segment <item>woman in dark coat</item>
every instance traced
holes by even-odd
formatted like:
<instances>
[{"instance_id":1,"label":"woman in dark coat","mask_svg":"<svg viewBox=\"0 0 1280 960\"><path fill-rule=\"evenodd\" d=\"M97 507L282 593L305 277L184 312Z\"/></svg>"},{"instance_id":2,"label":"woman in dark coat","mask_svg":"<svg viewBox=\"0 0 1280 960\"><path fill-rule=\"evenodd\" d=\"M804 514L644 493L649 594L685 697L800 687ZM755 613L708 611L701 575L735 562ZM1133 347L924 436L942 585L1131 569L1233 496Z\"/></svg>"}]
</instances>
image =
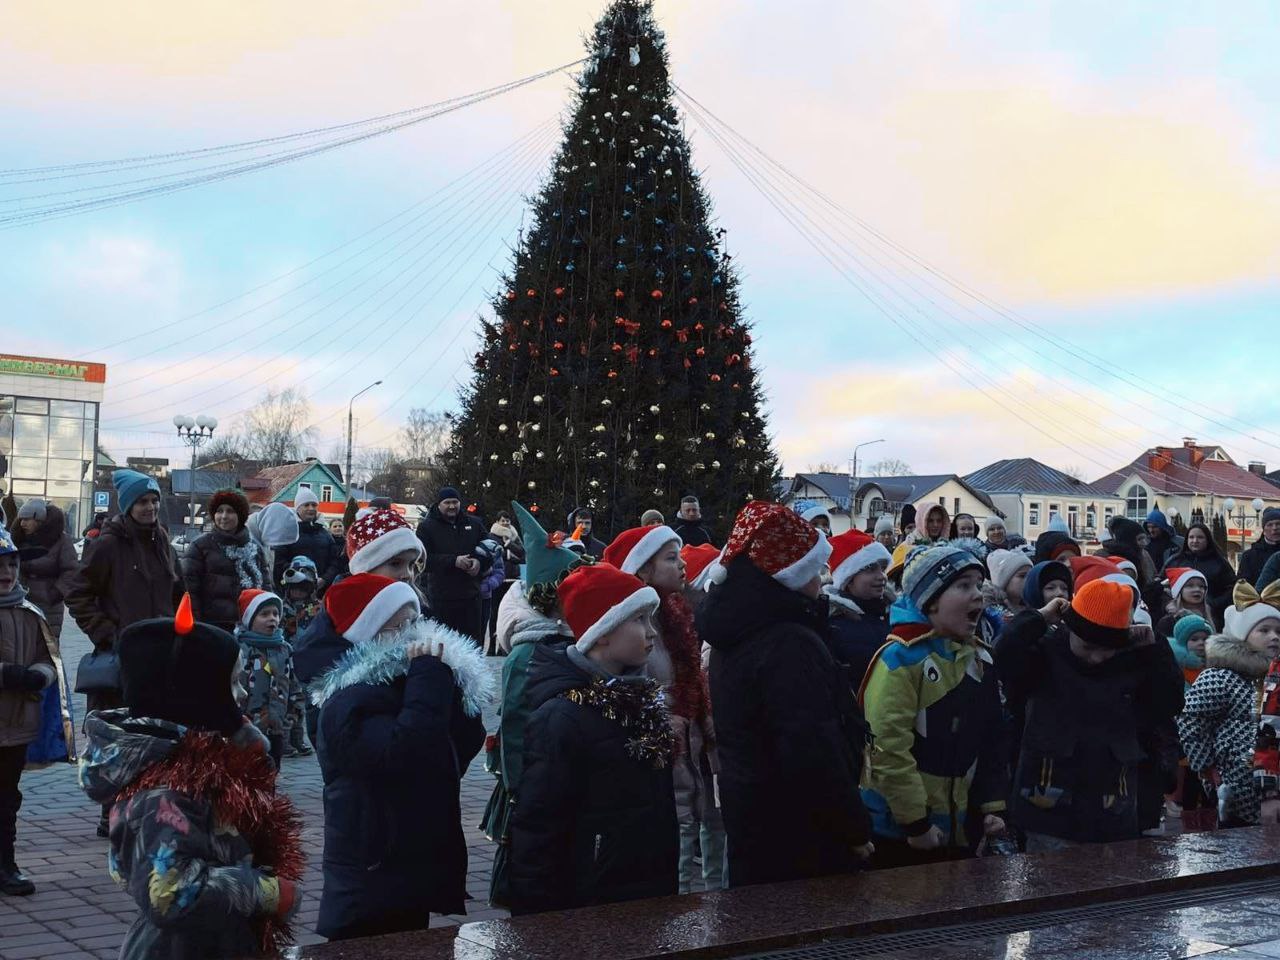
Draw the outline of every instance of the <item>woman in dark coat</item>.
<instances>
[{"instance_id":1,"label":"woman in dark coat","mask_svg":"<svg viewBox=\"0 0 1280 960\"><path fill-rule=\"evenodd\" d=\"M208 511L213 518L214 529L195 540L183 562L183 577L195 618L233 633L239 616L238 601L241 591L248 589L274 589L267 581L268 572L262 548L252 540L246 528L250 507L244 495L234 490L221 490L209 498Z\"/></svg>"},{"instance_id":2,"label":"woman in dark coat","mask_svg":"<svg viewBox=\"0 0 1280 960\"><path fill-rule=\"evenodd\" d=\"M1208 526L1203 523L1193 523L1189 528L1182 548L1167 560L1164 568L1192 568L1203 574L1208 582L1208 603L1218 622L1222 622L1223 614L1232 601L1232 593L1236 580L1236 572L1221 551Z\"/></svg>"},{"instance_id":3,"label":"woman in dark coat","mask_svg":"<svg viewBox=\"0 0 1280 960\"><path fill-rule=\"evenodd\" d=\"M725 582L713 588L697 616L698 635L711 646L710 687L721 768L719 790L728 841L728 882L731 887L821 876L856 870L870 853L870 824L859 793L865 726L846 677L827 647L824 609L818 600L821 568L830 552L830 544L786 507L754 500L738 516L723 559L727 560Z\"/></svg>"},{"instance_id":4,"label":"woman in dark coat","mask_svg":"<svg viewBox=\"0 0 1280 960\"><path fill-rule=\"evenodd\" d=\"M73 544L65 526L65 518L61 508L34 498L24 502L18 513L18 523L11 533L15 544L18 548L34 548L44 551L42 555L22 561L21 570L21 583L28 591L29 599L42 611L54 637L59 637L65 614L65 598L70 589L78 564Z\"/></svg>"},{"instance_id":5,"label":"woman in dark coat","mask_svg":"<svg viewBox=\"0 0 1280 960\"><path fill-rule=\"evenodd\" d=\"M1111 521L1109 529L1111 539L1101 542L1101 554L1108 556L1119 556L1133 563L1138 572L1136 579L1140 588L1145 589L1157 576L1160 571L1155 568L1149 553L1145 548L1149 540L1148 536L1140 524L1126 517L1117 516Z\"/></svg>"},{"instance_id":6,"label":"woman in dark coat","mask_svg":"<svg viewBox=\"0 0 1280 960\"><path fill-rule=\"evenodd\" d=\"M324 883L316 931L332 940L427 928L430 913L459 914L465 912L467 852L462 830L459 791L460 778L485 741L481 706L492 697L493 679L477 647L436 622L418 619L388 635L382 632L388 617L355 619L374 604L392 607L388 615L418 602L410 586L370 574L358 574L338 582L328 593L328 605L339 611L336 625L352 646L314 686L313 700L320 708L317 748L324 784ZM375 588L386 598L362 596Z\"/></svg>"}]
</instances>

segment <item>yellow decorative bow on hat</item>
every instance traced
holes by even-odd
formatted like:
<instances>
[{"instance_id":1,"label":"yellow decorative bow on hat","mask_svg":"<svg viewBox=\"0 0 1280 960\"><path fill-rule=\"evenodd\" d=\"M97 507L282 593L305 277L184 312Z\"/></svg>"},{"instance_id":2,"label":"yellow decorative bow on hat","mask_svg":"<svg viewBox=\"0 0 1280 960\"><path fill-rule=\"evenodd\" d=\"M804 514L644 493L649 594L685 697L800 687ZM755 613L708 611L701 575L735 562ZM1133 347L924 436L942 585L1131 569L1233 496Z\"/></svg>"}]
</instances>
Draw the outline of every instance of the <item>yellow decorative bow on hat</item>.
<instances>
[{"instance_id":1,"label":"yellow decorative bow on hat","mask_svg":"<svg viewBox=\"0 0 1280 960\"><path fill-rule=\"evenodd\" d=\"M1240 580L1235 585L1232 597L1234 606L1238 610L1243 610L1258 603L1269 605L1280 609L1280 580L1273 581L1260 593L1246 580Z\"/></svg>"}]
</instances>

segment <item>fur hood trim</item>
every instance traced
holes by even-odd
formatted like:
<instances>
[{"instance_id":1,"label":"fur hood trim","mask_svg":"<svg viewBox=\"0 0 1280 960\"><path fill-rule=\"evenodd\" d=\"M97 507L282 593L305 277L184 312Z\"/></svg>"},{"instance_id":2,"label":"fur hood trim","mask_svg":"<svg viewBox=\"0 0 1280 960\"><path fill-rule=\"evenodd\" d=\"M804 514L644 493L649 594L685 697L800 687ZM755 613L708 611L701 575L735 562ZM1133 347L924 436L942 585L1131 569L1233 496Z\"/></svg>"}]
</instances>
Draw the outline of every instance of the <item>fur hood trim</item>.
<instances>
[{"instance_id":1,"label":"fur hood trim","mask_svg":"<svg viewBox=\"0 0 1280 960\"><path fill-rule=\"evenodd\" d=\"M1267 655L1253 650L1246 642L1224 634L1218 634L1209 637L1206 643L1206 667L1230 670L1250 679L1259 679L1266 675L1271 661Z\"/></svg>"},{"instance_id":2,"label":"fur hood trim","mask_svg":"<svg viewBox=\"0 0 1280 960\"><path fill-rule=\"evenodd\" d=\"M415 643L438 643L443 645L442 662L450 668L461 693L465 714L477 717L485 705L493 702L496 696L496 679L486 664L484 654L471 640L435 621L423 618L411 623L388 640L363 642L352 645L327 673L318 678L312 686L311 699L318 708L339 691L358 684L387 684L406 674L410 663L407 654L408 646Z\"/></svg>"},{"instance_id":3,"label":"fur hood trim","mask_svg":"<svg viewBox=\"0 0 1280 960\"><path fill-rule=\"evenodd\" d=\"M823 587L823 593L827 598L833 613L838 612L843 615L855 618L861 618L864 614L862 608L853 600L845 596L834 588L834 585L829 584Z\"/></svg>"}]
</instances>

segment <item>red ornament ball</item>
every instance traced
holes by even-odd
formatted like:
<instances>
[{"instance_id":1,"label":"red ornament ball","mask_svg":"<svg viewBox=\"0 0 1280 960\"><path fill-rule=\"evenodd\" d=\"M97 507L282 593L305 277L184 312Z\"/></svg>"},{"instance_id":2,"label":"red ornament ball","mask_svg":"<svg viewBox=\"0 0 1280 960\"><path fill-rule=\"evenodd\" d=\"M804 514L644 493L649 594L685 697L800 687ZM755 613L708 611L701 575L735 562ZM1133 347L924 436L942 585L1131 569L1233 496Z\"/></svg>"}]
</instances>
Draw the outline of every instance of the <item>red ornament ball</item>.
<instances>
[{"instance_id":1,"label":"red ornament ball","mask_svg":"<svg viewBox=\"0 0 1280 960\"><path fill-rule=\"evenodd\" d=\"M534 288L529 288L526 292L528 297L532 298L537 296L537 292Z\"/></svg>"},{"instance_id":2,"label":"red ornament ball","mask_svg":"<svg viewBox=\"0 0 1280 960\"><path fill-rule=\"evenodd\" d=\"M624 298L625 294L623 290L619 289L615 289L614 295L616 299L620 300Z\"/></svg>"},{"instance_id":3,"label":"red ornament ball","mask_svg":"<svg viewBox=\"0 0 1280 960\"><path fill-rule=\"evenodd\" d=\"M663 296L663 292L659 289L654 289L651 293L651 297L655 300L660 300Z\"/></svg>"},{"instance_id":4,"label":"red ornament ball","mask_svg":"<svg viewBox=\"0 0 1280 960\"><path fill-rule=\"evenodd\" d=\"M673 325L671 319L662 319L660 323L660 327L665 330L671 329Z\"/></svg>"},{"instance_id":5,"label":"red ornament ball","mask_svg":"<svg viewBox=\"0 0 1280 960\"><path fill-rule=\"evenodd\" d=\"M722 378L719 374L712 373L709 379L713 382L720 382Z\"/></svg>"}]
</instances>

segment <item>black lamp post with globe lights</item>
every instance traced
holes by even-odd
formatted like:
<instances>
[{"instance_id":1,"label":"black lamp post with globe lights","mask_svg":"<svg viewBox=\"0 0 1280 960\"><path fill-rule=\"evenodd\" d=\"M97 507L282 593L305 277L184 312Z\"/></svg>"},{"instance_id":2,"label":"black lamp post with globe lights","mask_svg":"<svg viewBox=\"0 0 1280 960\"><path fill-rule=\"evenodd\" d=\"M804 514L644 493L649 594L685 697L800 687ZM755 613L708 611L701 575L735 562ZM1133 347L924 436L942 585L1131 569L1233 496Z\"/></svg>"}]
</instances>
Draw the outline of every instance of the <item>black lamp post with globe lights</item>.
<instances>
[{"instance_id":1,"label":"black lamp post with globe lights","mask_svg":"<svg viewBox=\"0 0 1280 960\"><path fill-rule=\"evenodd\" d=\"M189 543L196 523L196 487L195 476L197 451L200 446L212 439L217 423L216 418L202 414L194 418L180 414L174 416L172 421L182 442L191 448L189 483L190 490L189 515L187 538Z\"/></svg>"}]
</instances>

